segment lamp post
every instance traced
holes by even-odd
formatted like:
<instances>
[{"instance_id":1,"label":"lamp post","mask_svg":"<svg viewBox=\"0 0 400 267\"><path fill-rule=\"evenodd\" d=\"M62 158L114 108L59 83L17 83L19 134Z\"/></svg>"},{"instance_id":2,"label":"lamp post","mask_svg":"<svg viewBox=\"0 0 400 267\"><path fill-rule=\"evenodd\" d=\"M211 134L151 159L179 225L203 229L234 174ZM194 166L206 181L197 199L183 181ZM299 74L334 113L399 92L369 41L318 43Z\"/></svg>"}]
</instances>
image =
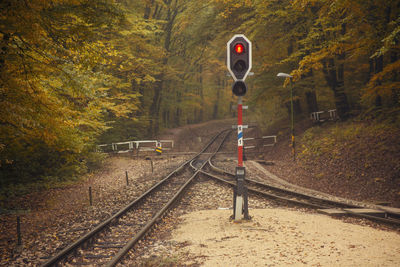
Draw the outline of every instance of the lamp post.
<instances>
[{"instance_id":1,"label":"lamp post","mask_svg":"<svg viewBox=\"0 0 400 267\"><path fill-rule=\"evenodd\" d=\"M293 76L286 73L279 73L278 72L277 77L281 77L288 78L290 79L291 91L290 90L291 94L291 131L292 149L293 161L295 161L295 143L294 124L294 120L293 101L293 84L292 80Z\"/></svg>"}]
</instances>

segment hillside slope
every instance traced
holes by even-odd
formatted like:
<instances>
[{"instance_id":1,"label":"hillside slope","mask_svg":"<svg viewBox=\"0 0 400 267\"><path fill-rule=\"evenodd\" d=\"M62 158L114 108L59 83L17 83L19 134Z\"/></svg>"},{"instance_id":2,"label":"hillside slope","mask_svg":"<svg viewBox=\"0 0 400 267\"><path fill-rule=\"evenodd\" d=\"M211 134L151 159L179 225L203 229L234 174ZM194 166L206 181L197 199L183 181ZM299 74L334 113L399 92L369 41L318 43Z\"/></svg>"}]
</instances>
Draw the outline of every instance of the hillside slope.
<instances>
[{"instance_id":1,"label":"hillside slope","mask_svg":"<svg viewBox=\"0 0 400 267\"><path fill-rule=\"evenodd\" d=\"M293 162L289 140L289 136L283 135L279 137L278 145L265 153L264 158L275 161L275 165L269 168L272 172L285 179L296 184L335 195L348 198L375 203L386 203L392 206L400 207L400 130L395 127L381 123L361 122L338 122L336 123L328 123L318 126L316 125L300 133L296 138L297 161Z\"/></svg>"}]
</instances>

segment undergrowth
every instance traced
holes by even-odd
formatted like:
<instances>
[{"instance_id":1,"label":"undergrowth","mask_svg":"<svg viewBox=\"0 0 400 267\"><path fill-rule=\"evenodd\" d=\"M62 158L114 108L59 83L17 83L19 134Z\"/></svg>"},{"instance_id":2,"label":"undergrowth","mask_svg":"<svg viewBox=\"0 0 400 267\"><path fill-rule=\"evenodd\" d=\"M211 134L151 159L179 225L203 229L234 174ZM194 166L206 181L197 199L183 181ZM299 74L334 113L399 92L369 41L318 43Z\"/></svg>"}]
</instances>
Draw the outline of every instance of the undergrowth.
<instances>
[{"instance_id":1,"label":"undergrowth","mask_svg":"<svg viewBox=\"0 0 400 267\"><path fill-rule=\"evenodd\" d=\"M79 162L74 162L70 164L66 164L55 171L50 175L41 175L34 178L18 179L11 177L0 179L0 208L9 199L16 197L25 195L34 192L56 188L64 187L73 185L82 181L86 174L100 168L106 157L106 154L95 153L91 153Z\"/></svg>"},{"instance_id":2,"label":"undergrowth","mask_svg":"<svg viewBox=\"0 0 400 267\"><path fill-rule=\"evenodd\" d=\"M395 143L399 136L400 130L394 124L390 124L383 122L376 122L372 123L364 122L337 122L339 123L312 127L305 132L300 141L299 159L308 162L312 160L314 161L324 157L332 160L341 158L346 151L354 155L358 155L365 159L368 166L368 159L377 154L381 154L390 153L398 151L399 146Z\"/></svg>"}]
</instances>

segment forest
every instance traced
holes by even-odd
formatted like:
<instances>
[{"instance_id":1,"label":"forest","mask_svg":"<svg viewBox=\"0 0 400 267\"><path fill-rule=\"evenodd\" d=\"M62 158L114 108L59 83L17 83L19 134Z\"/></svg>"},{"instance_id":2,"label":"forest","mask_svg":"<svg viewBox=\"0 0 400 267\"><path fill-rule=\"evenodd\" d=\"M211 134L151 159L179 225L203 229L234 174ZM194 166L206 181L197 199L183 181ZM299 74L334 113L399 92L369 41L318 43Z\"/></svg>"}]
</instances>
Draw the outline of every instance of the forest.
<instances>
[{"instance_id":1,"label":"forest","mask_svg":"<svg viewBox=\"0 0 400 267\"><path fill-rule=\"evenodd\" d=\"M123 0L2 0L0 6L0 186L4 190L36 182L46 183L71 181L96 168L103 156L95 151L98 144L155 137L164 129L211 120L235 116L236 97L231 92L232 78L227 75L226 62L226 43L235 34L244 34L253 43L253 75L247 78L249 90L245 97L250 112L264 130L282 119L287 120L290 100L289 81L276 76L279 71L293 75L294 97L296 118L307 117L314 111L335 109L342 122L350 119L383 121L400 128L400 2L396 0Z\"/></svg>"}]
</instances>

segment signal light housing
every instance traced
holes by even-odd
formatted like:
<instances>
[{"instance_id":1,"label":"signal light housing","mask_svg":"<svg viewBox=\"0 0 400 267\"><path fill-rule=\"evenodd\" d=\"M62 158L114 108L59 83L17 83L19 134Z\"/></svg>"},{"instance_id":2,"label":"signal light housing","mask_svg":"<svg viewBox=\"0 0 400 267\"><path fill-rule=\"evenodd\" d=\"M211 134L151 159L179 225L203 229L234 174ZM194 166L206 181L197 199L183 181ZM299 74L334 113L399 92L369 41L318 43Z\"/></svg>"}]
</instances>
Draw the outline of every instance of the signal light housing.
<instances>
[{"instance_id":1,"label":"signal light housing","mask_svg":"<svg viewBox=\"0 0 400 267\"><path fill-rule=\"evenodd\" d=\"M247 86L245 82L243 81L235 81L232 87L232 91L234 95L239 96L244 96L246 94L247 90Z\"/></svg>"},{"instance_id":2,"label":"signal light housing","mask_svg":"<svg viewBox=\"0 0 400 267\"><path fill-rule=\"evenodd\" d=\"M236 34L227 44L227 66L230 73L236 82L239 80L243 81L245 80L252 66L252 56L251 43L245 36L241 34Z\"/></svg>"}]
</instances>

